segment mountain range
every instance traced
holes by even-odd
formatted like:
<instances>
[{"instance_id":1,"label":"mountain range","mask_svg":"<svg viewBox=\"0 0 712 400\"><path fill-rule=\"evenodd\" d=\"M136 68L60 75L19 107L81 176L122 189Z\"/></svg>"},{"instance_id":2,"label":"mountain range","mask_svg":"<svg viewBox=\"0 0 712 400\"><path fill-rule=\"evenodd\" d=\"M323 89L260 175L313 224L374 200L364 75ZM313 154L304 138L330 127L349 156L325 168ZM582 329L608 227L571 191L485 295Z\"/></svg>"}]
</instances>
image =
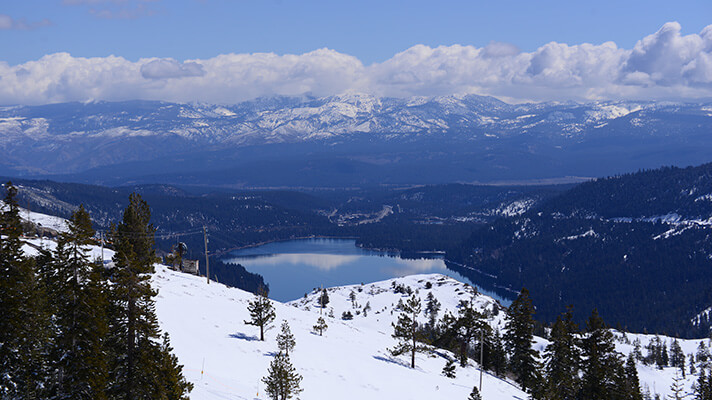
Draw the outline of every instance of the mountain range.
<instances>
[{"instance_id":1,"label":"mountain range","mask_svg":"<svg viewBox=\"0 0 712 400\"><path fill-rule=\"evenodd\" d=\"M0 150L5 156L0 163L0 173L7 175L104 184L162 183L251 187L345 187L383 184L402 185L462 182L576 181L664 165L700 164L709 161L708 149L712 147L712 103L623 102L508 104L494 98L475 95L401 98L384 98L358 94L318 98L308 96L261 98L233 105L185 104L150 101L62 103L39 106L0 106Z\"/></svg>"}]
</instances>

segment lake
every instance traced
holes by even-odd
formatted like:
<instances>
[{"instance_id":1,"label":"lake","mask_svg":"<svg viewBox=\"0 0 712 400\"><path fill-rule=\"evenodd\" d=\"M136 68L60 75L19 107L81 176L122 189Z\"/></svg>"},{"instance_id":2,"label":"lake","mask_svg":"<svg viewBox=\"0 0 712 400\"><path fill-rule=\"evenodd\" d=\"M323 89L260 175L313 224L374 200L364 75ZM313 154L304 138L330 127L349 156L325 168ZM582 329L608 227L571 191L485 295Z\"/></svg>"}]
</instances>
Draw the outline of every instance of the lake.
<instances>
[{"instance_id":1,"label":"lake","mask_svg":"<svg viewBox=\"0 0 712 400\"><path fill-rule=\"evenodd\" d=\"M283 302L297 299L315 288L367 283L416 274L440 273L466 283L474 284L456 272L447 269L442 257L432 257L417 259L404 259L397 254L364 249L357 247L354 239L332 239L314 238L270 243L260 246L233 251L222 261L242 265L249 271L262 275L270 290L270 298ZM480 292L493 296L506 304L511 302L479 287Z\"/></svg>"}]
</instances>

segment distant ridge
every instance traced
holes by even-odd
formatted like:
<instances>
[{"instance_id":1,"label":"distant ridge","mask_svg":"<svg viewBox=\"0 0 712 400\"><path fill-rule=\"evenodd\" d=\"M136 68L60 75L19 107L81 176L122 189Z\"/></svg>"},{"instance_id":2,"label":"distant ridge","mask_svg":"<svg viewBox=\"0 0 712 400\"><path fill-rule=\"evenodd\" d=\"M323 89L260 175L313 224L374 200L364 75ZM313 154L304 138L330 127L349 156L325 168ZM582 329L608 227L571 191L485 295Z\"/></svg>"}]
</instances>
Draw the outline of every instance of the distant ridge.
<instances>
[{"instance_id":1,"label":"distant ridge","mask_svg":"<svg viewBox=\"0 0 712 400\"><path fill-rule=\"evenodd\" d=\"M228 185L235 187L358 186L386 184L428 184L454 182L528 181L572 176L595 177L666 165L684 166L709 161L708 151L712 146L712 103L626 102L508 104L493 98L474 95L400 98L384 98L358 94L318 98L305 96L261 98L233 105L183 104L152 101L65 103L36 106L0 107L0 149L6 157L0 163L0 174L102 184L177 183Z\"/></svg>"}]
</instances>

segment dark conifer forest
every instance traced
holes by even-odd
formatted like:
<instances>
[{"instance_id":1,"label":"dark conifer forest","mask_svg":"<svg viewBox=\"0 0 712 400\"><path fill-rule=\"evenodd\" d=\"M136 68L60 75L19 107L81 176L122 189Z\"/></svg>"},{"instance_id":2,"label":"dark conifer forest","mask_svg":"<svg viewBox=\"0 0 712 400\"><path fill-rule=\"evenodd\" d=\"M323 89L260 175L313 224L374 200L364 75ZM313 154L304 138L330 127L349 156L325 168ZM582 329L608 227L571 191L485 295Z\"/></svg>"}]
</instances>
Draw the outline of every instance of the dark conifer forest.
<instances>
[{"instance_id":1,"label":"dark conifer forest","mask_svg":"<svg viewBox=\"0 0 712 400\"><path fill-rule=\"evenodd\" d=\"M95 239L89 213L82 206L71 215L68 231L60 234L55 250L42 252L38 257L27 257L22 250L22 227L16 195L18 190L8 181L0 224L0 329L0 399L186 399L193 386L182 377L182 368L172 351L168 335L160 332L155 310L155 292L149 282L157 260L154 247L155 228L150 224L150 210L147 203L138 195L132 193L119 224L112 225L110 236L115 252L112 263L107 266L89 258L85 247Z\"/></svg>"}]
</instances>

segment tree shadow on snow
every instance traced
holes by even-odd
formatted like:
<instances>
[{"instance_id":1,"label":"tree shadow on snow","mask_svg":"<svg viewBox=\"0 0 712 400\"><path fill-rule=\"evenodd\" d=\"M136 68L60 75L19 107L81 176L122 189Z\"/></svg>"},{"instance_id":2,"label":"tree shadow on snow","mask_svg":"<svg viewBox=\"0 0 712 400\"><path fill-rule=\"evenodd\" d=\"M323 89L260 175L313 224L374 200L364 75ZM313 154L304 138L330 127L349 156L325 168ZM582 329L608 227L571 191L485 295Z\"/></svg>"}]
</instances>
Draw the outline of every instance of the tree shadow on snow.
<instances>
[{"instance_id":1,"label":"tree shadow on snow","mask_svg":"<svg viewBox=\"0 0 712 400\"><path fill-rule=\"evenodd\" d=\"M373 358L380 361L384 361L390 363L404 367L410 368L410 363L404 362L400 360L392 358L390 358L378 355L374 355Z\"/></svg>"},{"instance_id":2,"label":"tree shadow on snow","mask_svg":"<svg viewBox=\"0 0 712 400\"><path fill-rule=\"evenodd\" d=\"M249 336L243 333L239 332L238 333L230 334L229 337L242 340L251 341L257 341L260 339L256 336Z\"/></svg>"}]
</instances>

